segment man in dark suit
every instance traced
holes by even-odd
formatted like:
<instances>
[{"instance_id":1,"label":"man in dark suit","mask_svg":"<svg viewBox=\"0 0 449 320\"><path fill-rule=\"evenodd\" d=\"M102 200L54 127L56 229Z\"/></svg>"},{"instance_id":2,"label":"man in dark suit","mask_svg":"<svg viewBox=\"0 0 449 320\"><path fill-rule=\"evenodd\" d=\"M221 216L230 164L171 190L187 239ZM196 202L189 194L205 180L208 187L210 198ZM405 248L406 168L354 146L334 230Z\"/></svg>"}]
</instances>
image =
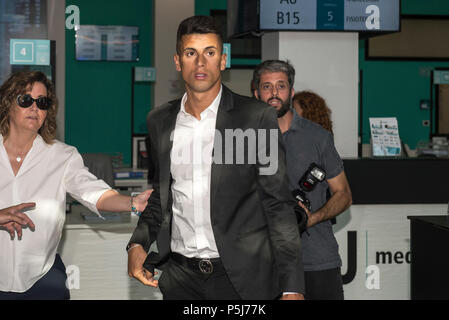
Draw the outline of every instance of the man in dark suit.
<instances>
[{"instance_id":1,"label":"man in dark suit","mask_svg":"<svg viewBox=\"0 0 449 320\"><path fill-rule=\"evenodd\" d=\"M237 95L221 84L221 71L225 69L226 57L222 52L222 38L212 17L196 16L184 20L177 30L177 53L174 58L176 67L185 81L186 92L181 100L175 100L153 110L148 118L148 125L152 160L155 170L153 185L154 189L147 208L142 214L128 246L128 274L147 285L158 286L166 299L302 299L304 288L300 239L293 207L294 201L289 192L285 164L285 157L274 108L253 99ZM147 254L150 244L157 241L158 253ZM155 266L164 271L158 281L153 279Z\"/></svg>"}]
</instances>

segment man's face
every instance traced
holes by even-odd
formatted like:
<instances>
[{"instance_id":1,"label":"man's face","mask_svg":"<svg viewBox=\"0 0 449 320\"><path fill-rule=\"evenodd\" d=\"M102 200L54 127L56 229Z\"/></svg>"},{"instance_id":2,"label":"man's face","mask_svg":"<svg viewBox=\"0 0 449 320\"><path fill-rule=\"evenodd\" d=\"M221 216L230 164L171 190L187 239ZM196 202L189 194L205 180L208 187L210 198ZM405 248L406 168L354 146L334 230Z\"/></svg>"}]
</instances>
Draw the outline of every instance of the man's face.
<instances>
[{"instance_id":1,"label":"man's face","mask_svg":"<svg viewBox=\"0 0 449 320\"><path fill-rule=\"evenodd\" d=\"M292 98L294 94L294 90L289 88L290 86L287 75L283 72L264 72L261 76L259 87L254 92L256 98L267 103L277 109L277 113L279 118L285 115L285 114L290 108Z\"/></svg>"},{"instance_id":2,"label":"man's face","mask_svg":"<svg viewBox=\"0 0 449 320\"><path fill-rule=\"evenodd\" d=\"M177 71L181 72L187 87L194 92L206 92L210 90L214 87L220 85L221 73L226 67L226 55L221 53L222 44L217 35L211 33L209 34L191 34L182 36L181 51L180 55L176 54L174 58Z\"/></svg>"}]
</instances>

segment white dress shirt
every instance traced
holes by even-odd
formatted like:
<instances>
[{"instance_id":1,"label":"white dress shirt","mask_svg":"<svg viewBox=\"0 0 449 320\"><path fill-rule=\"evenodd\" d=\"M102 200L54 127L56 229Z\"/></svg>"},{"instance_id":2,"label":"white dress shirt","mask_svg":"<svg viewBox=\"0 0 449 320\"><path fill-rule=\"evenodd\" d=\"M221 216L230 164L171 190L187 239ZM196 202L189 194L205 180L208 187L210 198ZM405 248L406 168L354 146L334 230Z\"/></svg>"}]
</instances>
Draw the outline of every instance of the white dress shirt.
<instances>
[{"instance_id":1,"label":"white dress shirt","mask_svg":"<svg viewBox=\"0 0 449 320\"><path fill-rule=\"evenodd\" d=\"M0 291L9 292L24 292L29 289L50 270L54 262L57 249L60 241L65 220L66 196L67 192L89 209L98 214L96 203L104 192L111 189L104 181L98 179L89 172L76 148L57 141L52 144L46 144L39 134L36 138L32 146L15 177L6 151L3 142L3 136L0 134L0 210L5 208L27 202L36 202L36 208L25 212L35 224L35 232L24 228L22 239L11 240L9 233L0 229Z\"/></svg>"},{"instance_id":2,"label":"white dress shirt","mask_svg":"<svg viewBox=\"0 0 449 320\"><path fill-rule=\"evenodd\" d=\"M210 195L212 152L214 143L216 119L222 92L222 88L213 102L200 115L200 121L185 111L186 94L182 97L180 110L177 116L173 139L173 146L171 152L171 174L173 179L172 186L173 203L172 207L173 212L171 246L171 250L187 257L214 258L219 257L211 224L210 209Z\"/></svg>"}]
</instances>

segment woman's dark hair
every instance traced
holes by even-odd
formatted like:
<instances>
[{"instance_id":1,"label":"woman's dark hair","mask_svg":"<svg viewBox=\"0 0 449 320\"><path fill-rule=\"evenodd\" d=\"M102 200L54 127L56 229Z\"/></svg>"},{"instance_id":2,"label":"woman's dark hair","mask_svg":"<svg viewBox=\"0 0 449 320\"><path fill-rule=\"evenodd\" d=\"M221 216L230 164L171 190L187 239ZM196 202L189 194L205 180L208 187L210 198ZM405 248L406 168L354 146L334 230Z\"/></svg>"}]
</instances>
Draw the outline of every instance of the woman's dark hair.
<instances>
[{"instance_id":1,"label":"woman's dark hair","mask_svg":"<svg viewBox=\"0 0 449 320\"><path fill-rule=\"evenodd\" d=\"M303 112L302 117L312 121L319 124L325 129L329 131L333 134L331 116L331 111L326 104L325 100L317 94L313 92L309 91L302 91L295 94L293 98L293 102L298 102Z\"/></svg>"},{"instance_id":2,"label":"woman's dark hair","mask_svg":"<svg viewBox=\"0 0 449 320\"><path fill-rule=\"evenodd\" d=\"M51 144L55 138L56 132L57 100L53 83L49 80L45 74L39 71L22 71L11 74L10 76L2 85L0 88L0 132L6 140L10 132L10 112L12 107L16 104L16 100L19 95L22 95L31 90L34 84L38 82L43 84L47 90L47 95L51 100L51 105L47 111L46 119L38 132L47 144Z\"/></svg>"}]
</instances>

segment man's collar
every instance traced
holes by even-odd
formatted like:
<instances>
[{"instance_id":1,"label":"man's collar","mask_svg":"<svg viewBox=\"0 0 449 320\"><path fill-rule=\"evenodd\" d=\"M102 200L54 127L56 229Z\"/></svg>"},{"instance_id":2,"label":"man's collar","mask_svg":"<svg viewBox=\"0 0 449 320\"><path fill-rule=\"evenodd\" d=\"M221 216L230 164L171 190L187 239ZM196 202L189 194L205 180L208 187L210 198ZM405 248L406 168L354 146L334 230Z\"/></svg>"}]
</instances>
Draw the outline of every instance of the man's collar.
<instances>
[{"instance_id":1,"label":"man's collar","mask_svg":"<svg viewBox=\"0 0 449 320\"><path fill-rule=\"evenodd\" d=\"M290 130L294 130L300 128L301 126L302 120L303 118L298 114L294 108L292 108L290 109L293 114L293 118L290 126Z\"/></svg>"},{"instance_id":2,"label":"man's collar","mask_svg":"<svg viewBox=\"0 0 449 320\"><path fill-rule=\"evenodd\" d=\"M204 110L202 111L204 112L207 110L209 110L217 114L220 103L221 98L223 90L223 85L220 85L220 90L219 92L211 104ZM181 100L180 112L185 113L183 114L188 114L185 109L185 103L187 99L187 91L183 96Z\"/></svg>"}]
</instances>

